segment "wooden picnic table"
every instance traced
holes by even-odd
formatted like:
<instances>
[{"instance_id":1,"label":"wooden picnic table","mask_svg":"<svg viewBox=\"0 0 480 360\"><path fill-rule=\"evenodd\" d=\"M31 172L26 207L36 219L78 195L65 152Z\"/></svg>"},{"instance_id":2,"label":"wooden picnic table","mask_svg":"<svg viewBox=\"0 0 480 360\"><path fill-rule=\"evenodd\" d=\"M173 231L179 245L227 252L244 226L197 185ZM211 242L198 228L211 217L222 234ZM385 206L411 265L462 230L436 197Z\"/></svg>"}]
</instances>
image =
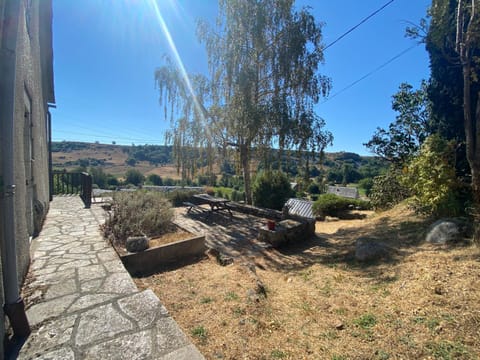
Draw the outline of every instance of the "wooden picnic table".
<instances>
[{"instance_id":1,"label":"wooden picnic table","mask_svg":"<svg viewBox=\"0 0 480 360\"><path fill-rule=\"evenodd\" d=\"M210 211L211 213L220 211L227 210L230 216L231 217L232 217L232 213L228 205L230 201L230 200L218 197L216 197L206 194L196 194L198 195L193 195L194 198L198 200L202 203L204 204L208 204L210 207Z\"/></svg>"}]
</instances>

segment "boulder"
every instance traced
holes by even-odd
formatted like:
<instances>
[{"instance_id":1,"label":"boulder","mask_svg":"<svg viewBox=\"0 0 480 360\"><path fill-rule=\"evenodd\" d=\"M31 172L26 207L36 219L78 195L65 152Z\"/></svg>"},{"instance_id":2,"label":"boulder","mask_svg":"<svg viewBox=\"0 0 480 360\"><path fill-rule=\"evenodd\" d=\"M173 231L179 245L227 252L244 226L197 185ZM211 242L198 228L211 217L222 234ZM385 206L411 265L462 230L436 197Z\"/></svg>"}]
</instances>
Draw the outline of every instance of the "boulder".
<instances>
[{"instance_id":1,"label":"boulder","mask_svg":"<svg viewBox=\"0 0 480 360\"><path fill-rule=\"evenodd\" d=\"M428 231L426 238L426 242L434 244L439 244L456 243L462 240L463 236L463 232L459 225L457 221L450 219L441 219L431 225Z\"/></svg>"},{"instance_id":2,"label":"boulder","mask_svg":"<svg viewBox=\"0 0 480 360\"><path fill-rule=\"evenodd\" d=\"M139 236L135 237L128 237L126 243L126 250L129 252L140 252L146 250L148 247L148 238L144 236Z\"/></svg>"},{"instance_id":3,"label":"boulder","mask_svg":"<svg viewBox=\"0 0 480 360\"><path fill-rule=\"evenodd\" d=\"M357 261L364 262L375 261L383 258L387 258L390 253L390 248L385 244L373 239L365 238L360 238L356 240L355 249L355 257Z\"/></svg>"}]
</instances>

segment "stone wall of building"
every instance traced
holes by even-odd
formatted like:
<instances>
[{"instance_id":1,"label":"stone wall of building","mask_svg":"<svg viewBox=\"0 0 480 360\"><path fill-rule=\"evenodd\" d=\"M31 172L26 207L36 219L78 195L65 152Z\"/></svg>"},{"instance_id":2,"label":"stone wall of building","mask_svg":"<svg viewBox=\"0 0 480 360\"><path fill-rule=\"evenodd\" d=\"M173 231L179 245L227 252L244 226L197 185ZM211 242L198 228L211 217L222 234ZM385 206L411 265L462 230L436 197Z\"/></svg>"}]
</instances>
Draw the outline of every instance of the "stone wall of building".
<instances>
[{"instance_id":1,"label":"stone wall of building","mask_svg":"<svg viewBox=\"0 0 480 360\"><path fill-rule=\"evenodd\" d=\"M38 233L49 206L48 133L48 123L47 119L48 107L47 103L54 102L53 93L51 15L51 0L35 1L19 0L19 8L4 1L0 0L0 44L1 48L0 67L0 78L4 79L7 72L15 71L15 84L13 88L3 85L2 93L14 92L14 155L15 194L14 196L15 212L14 216L17 259L17 280L21 285L28 269L30 258L30 239ZM7 48L4 29L14 23L14 19L18 19L18 28L15 48L15 63L6 60L12 54L12 48ZM3 179L3 166L6 154L0 154L0 179ZM4 338L4 326L0 326L0 340ZM0 244L5 242L3 231L0 231ZM0 221L3 221L3 206L0 206ZM0 299L4 304L2 283ZM13 120L2 116L1 122ZM0 143L2 138L6 134L0 134ZM7 224L1 224L3 229ZM0 341L1 347L4 341Z\"/></svg>"}]
</instances>

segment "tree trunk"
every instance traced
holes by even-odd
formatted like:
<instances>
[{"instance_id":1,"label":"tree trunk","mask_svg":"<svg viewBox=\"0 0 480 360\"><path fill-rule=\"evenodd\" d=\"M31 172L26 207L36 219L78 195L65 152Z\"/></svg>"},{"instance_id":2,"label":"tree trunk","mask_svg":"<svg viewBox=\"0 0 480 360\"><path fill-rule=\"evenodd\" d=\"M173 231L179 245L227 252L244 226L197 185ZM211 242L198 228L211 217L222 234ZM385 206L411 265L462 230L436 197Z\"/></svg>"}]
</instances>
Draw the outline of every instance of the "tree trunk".
<instances>
[{"instance_id":1,"label":"tree trunk","mask_svg":"<svg viewBox=\"0 0 480 360\"><path fill-rule=\"evenodd\" d=\"M252 204L252 196L251 185L250 170L249 153L250 147L248 143L241 143L239 147L240 151L240 158L243 174L246 199L247 204Z\"/></svg>"}]
</instances>

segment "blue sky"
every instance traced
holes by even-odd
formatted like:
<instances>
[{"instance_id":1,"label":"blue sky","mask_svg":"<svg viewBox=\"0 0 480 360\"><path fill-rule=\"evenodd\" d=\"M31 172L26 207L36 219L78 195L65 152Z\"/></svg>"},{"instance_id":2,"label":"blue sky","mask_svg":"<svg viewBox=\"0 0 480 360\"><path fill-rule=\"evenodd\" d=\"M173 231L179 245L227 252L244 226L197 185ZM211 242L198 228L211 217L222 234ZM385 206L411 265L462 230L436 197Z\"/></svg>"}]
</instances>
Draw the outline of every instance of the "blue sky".
<instances>
[{"instance_id":1,"label":"blue sky","mask_svg":"<svg viewBox=\"0 0 480 360\"><path fill-rule=\"evenodd\" d=\"M162 55L170 52L170 48L163 34L151 0L53 0L54 22L54 62L57 109L53 110L53 137L55 141L70 140L124 144L164 144L164 132L169 126L158 103L158 94L154 82L154 69L162 64ZM325 51L325 64L318 69L333 80L333 88L329 98L321 100L316 108L317 114L326 120L326 128L334 134L334 145L326 151L349 151L367 155L368 151L362 144L368 141L377 127L386 127L396 117L391 108L391 98L402 82L408 82L417 87L421 80L429 76L428 57L423 45L419 45L347 90L342 90L416 43L404 37L407 21L416 22L425 15L430 0L395 0L382 11L337 43ZM187 71L207 73L207 59L205 51L196 38L196 18L203 18L213 22L217 13L217 2L213 0L157 0L158 6ZM385 0L303 0L297 2L297 6L309 6L317 21L323 22L324 43L328 44L356 24L389 1Z\"/></svg>"}]
</instances>

